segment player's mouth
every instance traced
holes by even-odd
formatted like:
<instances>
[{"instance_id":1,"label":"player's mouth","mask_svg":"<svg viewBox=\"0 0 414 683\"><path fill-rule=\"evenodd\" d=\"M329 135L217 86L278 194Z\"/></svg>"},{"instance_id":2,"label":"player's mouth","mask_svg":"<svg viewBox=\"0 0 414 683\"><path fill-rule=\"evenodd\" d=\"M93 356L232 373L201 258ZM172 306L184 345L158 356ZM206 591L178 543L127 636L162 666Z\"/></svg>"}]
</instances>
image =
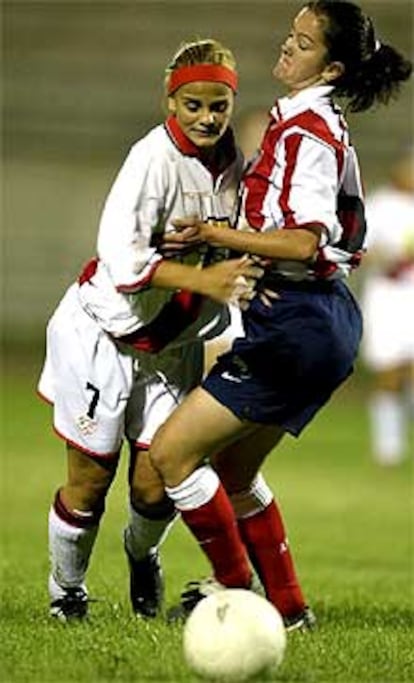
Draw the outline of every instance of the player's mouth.
<instances>
[{"instance_id":1,"label":"player's mouth","mask_svg":"<svg viewBox=\"0 0 414 683\"><path fill-rule=\"evenodd\" d=\"M214 128L194 129L193 128L193 133L198 136L201 137L209 138L211 137L215 137L220 134L220 129L219 129L215 127Z\"/></svg>"}]
</instances>

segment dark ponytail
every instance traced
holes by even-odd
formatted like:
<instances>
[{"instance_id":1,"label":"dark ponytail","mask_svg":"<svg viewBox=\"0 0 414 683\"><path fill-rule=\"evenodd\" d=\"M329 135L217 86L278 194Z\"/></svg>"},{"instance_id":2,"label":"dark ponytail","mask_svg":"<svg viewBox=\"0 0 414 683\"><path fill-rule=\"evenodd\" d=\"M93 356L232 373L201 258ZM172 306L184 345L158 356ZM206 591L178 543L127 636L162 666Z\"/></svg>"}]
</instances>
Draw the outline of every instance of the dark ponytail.
<instances>
[{"instance_id":1,"label":"dark ponytail","mask_svg":"<svg viewBox=\"0 0 414 683\"><path fill-rule=\"evenodd\" d=\"M347 98L349 109L354 112L360 112L368 109L375 104L386 104L399 93L401 84L409 78L412 72L412 63L393 47L380 41L376 36L372 21L358 6L351 2L331 0L317 0L305 6L320 18L328 52L328 62L338 61L344 65L345 71L339 78L332 82L337 95Z\"/></svg>"}]
</instances>

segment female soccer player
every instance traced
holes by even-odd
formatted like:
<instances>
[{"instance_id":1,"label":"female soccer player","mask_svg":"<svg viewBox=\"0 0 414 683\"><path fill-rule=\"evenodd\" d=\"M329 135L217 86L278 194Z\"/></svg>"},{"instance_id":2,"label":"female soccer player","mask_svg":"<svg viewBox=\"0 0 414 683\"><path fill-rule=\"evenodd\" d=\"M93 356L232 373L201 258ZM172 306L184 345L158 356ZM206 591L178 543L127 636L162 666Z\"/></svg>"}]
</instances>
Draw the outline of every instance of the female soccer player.
<instances>
[{"instance_id":1,"label":"female soccer player","mask_svg":"<svg viewBox=\"0 0 414 683\"><path fill-rule=\"evenodd\" d=\"M364 334L361 355L370 374L371 386L369 405L371 456L379 466L392 467L401 464L409 452L410 425L414 412L414 316L407 311L414 311L414 148L408 148L391 166L388 182L373 191L367 198L367 218L370 228L367 241L368 257L364 262L361 302L364 319Z\"/></svg>"},{"instance_id":2,"label":"female soccer player","mask_svg":"<svg viewBox=\"0 0 414 683\"><path fill-rule=\"evenodd\" d=\"M221 219L230 217L235 186L240 178L241 161L229 126L237 88L237 70L232 52L214 40L202 40L182 46L167 69L165 81L169 117L133 146L108 195L100 222L96 258L92 259L62 299L48 324L46 357L38 388L41 395L54 406L54 428L67 444L67 482L57 491L49 516L49 543L51 566L49 582L52 615L64 621L86 616L88 600L85 577L107 494L117 468L123 437L130 443L130 521L125 533L125 548L130 564L130 595L135 613L154 617L159 607L162 588L157 546L174 513L173 505L164 495L162 483L145 455L154 433L181 400L201 380L203 365L203 340L224 330L228 319L226 303L233 297L247 301L251 295L251 281L258 273L252 260L245 257L204 265L199 250L191 249L177 257L165 259L159 244L165 231L173 230L173 219L190 213L202 218Z\"/></svg>"},{"instance_id":3,"label":"female soccer player","mask_svg":"<svg viewBox=\"0 0 414 683\"><path fill-rule=\"evenodd\" d=\"M164 481L167 493L209 559L219 586L249 588L252 576L245 548L250 549L268 596L290 624L302 624L307 612L295 613L294 605L289 603L273 565L276 550L282 557L288 550L267 486L255 475L267 454L280 442L286 432L298 436L339 385L351 374L360 341L362 327L360 309L343 281L359 262L364 243L365 224L359 167L343 115L331 96L342 96L351 111L361 112L378 103L387 103L410 74L413 66L392 47L379 41L370 18L354 3L319 0L307 3L297 15L283 44L273 74L286 87L287 95L275 102L258 157L245 173L241 194L247 230L232 230L222 224L191 221L177 222L177 245L200 239L212 244L266 257L270 262L263 284L274 292L265 302L259 293L244 314L245 338L236 339L230 352L221 356L201 386L193 391L157 433L149 453ZM236 493L240 502L238 526L227 492L205 459L222 450L216 471L226 473L227 489ZM201 583L184 593L177 614L186 615L211 587ZM281 545L276 549L267 540L279 531ZM249 515L260 510L253 530Z\"/></svg>"}]
</instances>

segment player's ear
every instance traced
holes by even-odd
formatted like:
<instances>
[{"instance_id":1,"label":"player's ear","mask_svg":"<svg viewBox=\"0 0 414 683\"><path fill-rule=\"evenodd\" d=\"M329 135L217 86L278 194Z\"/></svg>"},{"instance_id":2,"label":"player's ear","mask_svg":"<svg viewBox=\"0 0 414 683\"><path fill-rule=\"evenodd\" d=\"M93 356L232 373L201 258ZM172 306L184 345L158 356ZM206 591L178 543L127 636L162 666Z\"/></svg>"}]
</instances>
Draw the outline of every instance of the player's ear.
<instances>
[{"instance_id":1,"label":"player's ear","mask_svg":"<svg viewBox=\"0 0 414 683\"><path fill-rule=\"evenodd\" d=\"M322 75L323 80L327 83L334 81L340 77L345 72L345 68L342 62L335 61L328 64L324 69Z\"/></svg>"},{"instance_id":2,"label":"player's ear","mask_svg":"<svg viewBox=\"0 0 414 683\"><path fill-rule=\"evenodd\" d=\"M168 97L167 103L168 109L169 114L175 114L176 112L176 103L175 98L171 96L172 97Z\"/></svg>"}]
</instances>

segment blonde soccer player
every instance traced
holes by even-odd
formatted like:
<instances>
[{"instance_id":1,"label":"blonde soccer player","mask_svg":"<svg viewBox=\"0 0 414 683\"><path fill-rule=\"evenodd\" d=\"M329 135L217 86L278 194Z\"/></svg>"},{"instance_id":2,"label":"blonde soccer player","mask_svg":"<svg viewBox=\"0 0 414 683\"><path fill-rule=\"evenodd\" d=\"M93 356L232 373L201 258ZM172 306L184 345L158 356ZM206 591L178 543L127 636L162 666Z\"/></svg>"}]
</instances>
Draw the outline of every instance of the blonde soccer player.
<instances>
[{"instance_id":1,"label":"blonde soccer player","mask_svg":"<svg viewBox=\"0 0 414 683\"><path fill-rule=\"evenodd\" d=\"M130 515L123 539L130 569L130 596L135 613L152 618L158 613L163 595L158 547L174 516L174 506L164 494L162 482L148 462L147 451L156 430L201 378L203 369L203 342L223 331L228 323L227 302L251 297L251 279L257 276L257 268L247 256L214 263L214 254L208 253L209 266L198 248L167 257L160 246L164 233L173 230L173 220L189 213L205 219L228 219L233 209L234 189L240 175L242 160L236 147L230 126L238 80L235 60L230 50L210 38L182 45L166 69L165 84L168 113L166 120L133 145L108 193L100 220L96 256L88 262L76 282L69 287L48 323L46 356L38 387L40 395L53 405L53 427L66 444L67 480L57 489L49 513L49 542L50 564L49 586L51 615L63 621L85 617L88 610L87 571L105 505L105 500L117 469L123 440L130 445L129 487Z\"/></svg>"}]
</instances>

